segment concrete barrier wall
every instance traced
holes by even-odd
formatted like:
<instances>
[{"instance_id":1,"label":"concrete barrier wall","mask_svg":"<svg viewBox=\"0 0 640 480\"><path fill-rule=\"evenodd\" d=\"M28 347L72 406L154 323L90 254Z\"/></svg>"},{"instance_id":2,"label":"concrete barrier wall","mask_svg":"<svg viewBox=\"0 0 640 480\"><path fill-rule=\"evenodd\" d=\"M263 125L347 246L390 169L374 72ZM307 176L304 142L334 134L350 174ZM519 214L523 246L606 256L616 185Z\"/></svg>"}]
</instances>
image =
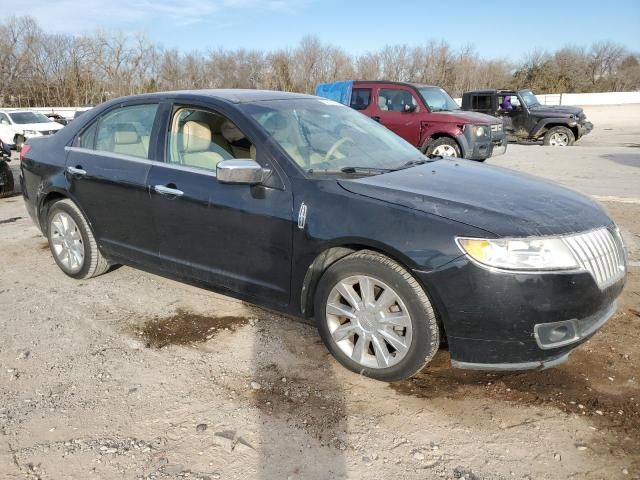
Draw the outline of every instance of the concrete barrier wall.
<instances>
[{"instance_id":1,"label":"concrete barrier wall","mask_svg":"<svg viewBox=\"0 0 640 480\"><path fill-rule=\"evenodd\" d=\"M583 93L579 94L573 93L565 93L541 95L536 95L540 102L545 105L575 105L579 106L590 105L611 105L634 104L640 104L640 91L635 92L613 92L591 93ZM461 97L454 100L461 106Z\"/></svg>"},{"instance_id":2,"label":"concrete barrier wall","mask_svg":"<svg viewBox=\"0 0 640 480\"><path fill-rule=\"evenodd\" d=\"M576 94L572 93L550 94L537 96L541 103L547 105L577 105L581 106L588 105L610 105L633 104L640 104L640 91L635 92L613 92L591 93ZM31 110L43 113L57 113L67 118L73 118L75 112L80 109L86 110L86 108L72 107L35 107L30 109ZM456 103L461 106L461 98L455 98ZM8 110L21 110L15 108L5 109Z\"/></svg>"}]
</instances>

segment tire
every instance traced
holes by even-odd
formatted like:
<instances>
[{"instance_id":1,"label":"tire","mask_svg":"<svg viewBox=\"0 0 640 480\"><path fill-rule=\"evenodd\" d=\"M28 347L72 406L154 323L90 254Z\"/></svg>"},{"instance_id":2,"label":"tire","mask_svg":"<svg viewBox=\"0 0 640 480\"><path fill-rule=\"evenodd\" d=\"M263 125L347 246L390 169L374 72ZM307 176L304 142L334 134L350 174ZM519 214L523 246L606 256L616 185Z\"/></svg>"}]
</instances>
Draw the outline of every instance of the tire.
<instances>
[{"instance_id":1,"label":"tire","mask_svg":"<svg viewBox=\"0 0 640 480\"><path fill-rule=\"evenodd\" d=\"M543 143L547 146L572 146L575 142L575 136L573 132L569 128L562 126L557 126L551 128L545 133Z\"/></svg>"},{"instance_id":2,"label":"tire","mask_svg":"<svg viewBox=\"0 0 640 480\"><path fill-rule=\"evenodd\" d=\"M462 158L461 150L459 146L455 140L449 137L441 137L432 142L430 142L427 146L425 153L428 156L435 155L439 155Z\"/></svg>"},{"instance_id":3,"label":"tire","mask_svg":"<svg viewBox=\"0 0 640 480\"><path fill-rule=\"evenodd\" d=\"M109 269L110 265L99 250L94 236L85 217L75 203L68 199L64 199L55 202L48 210L47 219L47 235L50 248L55 261L62 271L69 276L76 279L87 279L103 274ZM82 260L78 260L78 256L72 255L67 251L66 259L73 259L65 263L65 256L61 250L65 250L62 241L74 244L73 248L74 252L82 253ZM64 227L63 218L67 218L67 235L63 235ZM70 218L73 223L69 222Z\"/></svg>"},{"instance_id":4,"label":"tire","mask_svg":"<svg viewBox=\"0 0 640 480\"><path fill-rule=\"evenodd\" d=\"M21 135L16 135L14 139L15 148L17 152L21 152L22 148L23 145L25 140L23 136Z\"/></svg>"},{"instance_id":5,"label":"tire","mask_svg":"<svg viewBox=\"0 0 640 480\"><path fill-rule=\"evenodd\" d=\"M14 192L14 181L13 174L7 162L0 160L0 198L11 196Z\"/></svg>"},{"instance_id":6,"label":"tire","mask_svg":"<svg viewBox=\"0 0 640 480\"><path fill-rule=\"evenodd\" d=\"M434 310L425 292L409 272L390 258L370 250L363 250L342 258L328 268L320 279L316 292L314 309L319 333L325 345L338 362L351 371L382 381L395 381L408 378L416 374L433 358L440 344L440 334ZM355 292L360 301L360 312L350 306L341 295L343 285L352 283L355 278L357 282L349 291ZM391 298L394 293L397 297L397 302L374 313L367 308L377 309L381 307L364 307L363 298L371 298L380 305L386 304L384 298ZM381 325L377 320L394 314L403 319L405 327L397 325L392 327L388 319ZM363 281L373 282L376 288L369 288L372 294L361 296ZM346 316L336 315L336 311L361 315L358 319L350 319ZM383 352L385 348L389 355L388 362ZM364 341L359 349L357 344ZM378 347L382 340L383 348Z\"/></svg>"}]
</instances>

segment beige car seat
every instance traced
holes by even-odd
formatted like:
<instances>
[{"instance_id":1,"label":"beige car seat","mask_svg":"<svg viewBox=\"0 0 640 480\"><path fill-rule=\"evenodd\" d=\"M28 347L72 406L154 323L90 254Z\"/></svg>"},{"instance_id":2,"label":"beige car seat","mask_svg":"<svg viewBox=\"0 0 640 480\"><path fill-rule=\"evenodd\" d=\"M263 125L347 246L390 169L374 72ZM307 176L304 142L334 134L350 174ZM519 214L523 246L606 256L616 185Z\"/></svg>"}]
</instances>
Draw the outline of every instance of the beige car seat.
<instances>
[{"instance_id":1,"label":"beige car seat","mask_svg":"<svg viewBox=\"0 0 640 480\"><path fill-rule=\"evenodd\" d=\"M209 150L212 142L212 135L210 127L204 122L188 121L184 124L183 132L182 160L185 165L202 168L215 171L218 163L224 159L222 155Z\"/></svg>"},{"instance_id":2,"label":"beige car seat","mask_svg":"<svg viewBox=\"0 0 640 480\"><path fill-rule=\"evenodd\" d=\"M145 147L134 125L129 123L122 123L114 126L113 137L113 147L112 151L115 153L134 156L143 158L147 158L148 154L148 147Z\"/></svg>"},{"instance_id":3,"label":"beige car seat","mask_svg":"<svg viewBox=\"0 0 640 480\"><path fill-rule=\"evenodd\" d=\"M250 148L244 148L235 144L246 137L231 121L226 120L221 126L221 133L224 138L229 144L234 157L243 159L250 158ZM247 139L247 144L249 143Z\"/></svg>"},{"instance_id":4,"label":"beige car seat","mask_svg":"<svg viewBox=\"0 0 640 480\"><path fill-rule=\"evenodd\" d=\"M380 110L387 111L388 109L387 102L387 98L381 95L379 95L378 98L378 106Z\"/></svg>"}]
</instances>

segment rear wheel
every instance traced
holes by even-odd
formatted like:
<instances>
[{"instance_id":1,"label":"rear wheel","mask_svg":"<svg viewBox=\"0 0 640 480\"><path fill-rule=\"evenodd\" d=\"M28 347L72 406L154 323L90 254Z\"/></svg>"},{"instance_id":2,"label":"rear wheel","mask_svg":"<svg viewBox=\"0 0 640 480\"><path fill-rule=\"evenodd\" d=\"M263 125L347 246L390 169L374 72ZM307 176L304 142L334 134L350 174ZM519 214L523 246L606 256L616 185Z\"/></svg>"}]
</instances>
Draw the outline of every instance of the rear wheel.
<instances>
[{"instance_id":1,"label":"rear wheel","mask_svg":"<svg viewBox=\"0 0 640 480\"><path fill-rule=\"evenodd\" d=\"M439 346L439 330L433 309L424 291L411 274L396 262L378 253L364 250L350 255L333 264L323 275L319 283L315 299L315 308L317 323L321 337L329 350L342 365L353 371L379 380L390 381L405 379L419 372L434 356Z\"/></svg>"},{"instance_id":2,"label":"rear wheel","mask_svg":"<svg viewBox=\"0 0 640 480\"><path fill-rule=\"evenodd\" d=\"M575 135L569 128L561 126L557 126L550 129L545 133L544 140L544 145L551 146L570 146L574 144L575 140Z\"/></svg>"},{"instance_id":3,"label":"rear wheel","mask_svg":"<svg viewBox=\"0 0 640 480\"><path fill-rule=\"evenodd\" d=\"M14 181L13 174L7 162L0 160L0 198L6 197L12 195L14 191Z\"/></svg>"},{"instance_id":4,"label":"rear wheel","mask_svg":"<svg viewBox=\"0 0 640 480\"><path fill-rule=\"evenodd\" d=\"M447 137L442 137L435 140L429 144L425 152L428 156L432 155L437 156L462 157L460 148L455 140L451 138Z\"/></svg>"},{"instance_id":5,"label":"rear wheel","mask_svg":"<svg viewBox=\"0 0 640 480\"><path fill-rule=\"evenodd\" d=\"M110 265L100 252L93 234L86 219L78 207L69 198L55 202L49 209L47 221L47 232L50 249L57 264L64 273L73 278L80 279L85 279L97 276L106 272Z\"/></svg>"}]
</instances>

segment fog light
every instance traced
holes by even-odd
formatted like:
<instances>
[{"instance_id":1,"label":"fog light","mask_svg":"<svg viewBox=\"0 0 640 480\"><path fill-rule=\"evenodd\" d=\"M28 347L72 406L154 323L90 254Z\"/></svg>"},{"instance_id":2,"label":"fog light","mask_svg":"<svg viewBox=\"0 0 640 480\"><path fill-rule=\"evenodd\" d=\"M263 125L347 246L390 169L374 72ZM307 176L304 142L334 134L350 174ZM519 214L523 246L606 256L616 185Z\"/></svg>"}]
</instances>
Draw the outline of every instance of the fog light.
<instances>
[{"instance_id":1,"label":"fog light","mask_svg":"<svg viewBox=\"0 0 640 480\"><path fill-rule=\"evenodd\" d=\"M578 333L575 324L573 320L567 320L565 321L535 325L534 330L534 335L540 348L545 349L555 348L569 344L579 339Z\"/></svg>"}]
</instances>

